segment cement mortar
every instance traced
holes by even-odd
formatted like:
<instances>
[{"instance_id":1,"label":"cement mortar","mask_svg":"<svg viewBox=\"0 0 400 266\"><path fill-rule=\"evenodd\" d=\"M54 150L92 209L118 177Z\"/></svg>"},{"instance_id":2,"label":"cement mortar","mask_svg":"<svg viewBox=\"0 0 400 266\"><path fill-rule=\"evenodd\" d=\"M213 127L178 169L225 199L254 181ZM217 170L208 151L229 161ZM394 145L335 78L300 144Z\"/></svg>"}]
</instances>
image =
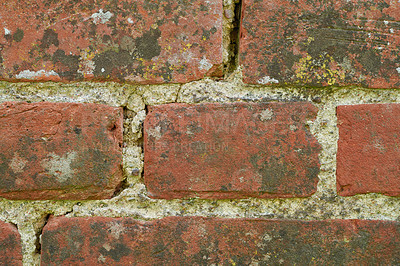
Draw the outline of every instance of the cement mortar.
<instances>
[{"instance_id":1,"label":"cement mortar","mask_svg":"<svg viewBox=\"0 0 400 266\"><path fill-rule=\"evenodd\" d=\"M242 83L240 69L224 81L206 79L182 85L173 84L169 85L140 86L112 83L78 83L70 84L48 83L14 83L0 82L0 102L17 101L38 102L42 101L57 102L83 102L98 103L123 107L125 111L124 128L124 170L128 187L117 196L109 200L71 201L13 201L4 199L0 200L0 219L17 225L22 238L24 261L24 265L38 265L40 260L39 247L40 234L48 215L65 215L69 217L84 216L132 217L142 220L151 220L173 215L184 216L205 216L210 217L288 219L317 220L330 219L372 219L400 221L400 198L390 197L374 193L349 197L337 196L335 174L338 133L335 107L339 105L373 103L400 103L400 90L392 89L367 89L355 87L341 88L320 88L249 86ZM145 106L178 102L194 104L208 102L235 102L237 101L310 101L319 108L318 116L314 122L308 121L311 132L315 135L322 147L320 158L321 168L317 193L308 198L274 199L209 200L198 199L174 200L160 200L150 199L147 195L142 176L143 168L142 127L146 113Z\"/></svg>"}]
</instances>

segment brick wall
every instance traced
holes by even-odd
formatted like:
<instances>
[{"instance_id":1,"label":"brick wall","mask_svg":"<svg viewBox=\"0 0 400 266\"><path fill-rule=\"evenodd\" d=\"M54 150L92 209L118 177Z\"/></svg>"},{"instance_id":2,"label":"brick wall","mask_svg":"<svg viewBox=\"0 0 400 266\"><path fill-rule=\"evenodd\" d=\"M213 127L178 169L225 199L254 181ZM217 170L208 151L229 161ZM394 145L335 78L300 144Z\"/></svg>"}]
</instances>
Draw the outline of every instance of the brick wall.
<instances>
[{"instance_id":1,"label":"brick wall","mask_svg":"<svg viewBox=\"0 0 400 266\"><path fill-rule=\"evenodd\" d=\"M400 45L400 2L387 0L281 1L226 0L158 1L131 0L121 1L13 1L0 1L0 20L4 33L0 35L0 255L2 263L13 265L69 265L184 264L188 265L345 264L400 264L400 141L400 90L400 58L397 49Z\"/></svg>"}]
</instances>

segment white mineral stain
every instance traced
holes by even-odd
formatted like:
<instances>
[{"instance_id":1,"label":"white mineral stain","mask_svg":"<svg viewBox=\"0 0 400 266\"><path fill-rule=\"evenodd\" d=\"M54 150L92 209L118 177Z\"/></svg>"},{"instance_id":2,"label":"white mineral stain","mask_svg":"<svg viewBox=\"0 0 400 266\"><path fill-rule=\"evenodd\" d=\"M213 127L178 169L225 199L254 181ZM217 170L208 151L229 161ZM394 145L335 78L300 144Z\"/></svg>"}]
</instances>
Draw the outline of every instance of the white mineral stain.
<instances>
[{"instance_id":1,"label":"white mineral stain","mask_svg":"<svg viewBox=\"0 0 400 266\"><path fill-rule=\"evenodd\" d=\"M264 235L262 238L263 241L270 242L273 238L267 233L265 234Z\"/></svg>"},{"instance_id":2,"label":"white mineral stain","mask_svg":"<svg viewBox=\"0 0 400 266\"><path fill-rule=\"evenodd\" d=\"M174 54L169 58L168 57L168 62L172 65L180 66L182 63L187 63L191 61L192 61L194 56L192 52L188 50L178 53ZM201 65L201 61L198 63ZM201 66L199 68L202 69Z\"/></svg>"},{"instance_id":3,"label":"white mineral stain","mask_svg":"<svg viewBox=\"0 0 400 266\"><path fill-rule=\"evenodd\" d=\"M10 35L11 33L11 31L6 28L4 28L4 35Z\"/></svg>"},{"instance_id":4,"label":"white mineral stain","mask_svg":"<svg viewBox=\"0 0 400 266\"><path fill-rule=\"evenodd\" d=\"M100 262L104 262L103 263L107 260L106 259L101 253L98 258L99 263Z\"/></svg>"},{"instance_id":5,"label":"white mineral stain","mask_svg":"<svg viewBox=\"0 0 400 266\"><path fill-rule=\"evenodd\" d=\"M91 17L92 18L94 23L97 24L104 24L110 20L110 19L113 15L112 13L108 11L104 13L102 9L101 9L96 13L92 14Z\"/></svg>"},{"instance_id":6,"label":"white mineral stain","mask_svg":"<svg viewBox=\"0 0 400 266\"><path fill-rule=\"evenodd\" d=\"M134 23L132 19L133 18L129 18L127 19L128 23L133 24Z\"/></svg>"},{"instance_id":7,"label":"white mineral stain","mask_svg":"<svg viewBox=\"0 0 400 266\"><path fill-rule=\"evenodd\" d=\"M95 62L93 61L92 60L94 56L94 55L87 51L82 51L79 59L80 61L79 68L77 72L84 75L85 76L92 76L95 68Z\"/></svg>"},{"instance_id":8,"label":"white mineral stain","mask_svg":"<svg viewBox=\"0 0 400 266\"><path fill-rule=\"evenodd\" d=\"M24 70L17 74L16 77L18 79L28 79L32 80L45 77L59 77L59 75L54 71L53 70L49 71L42 70L36 71Z\"/></svg>"},{"instance_id":9,"label":"white mineral stain","mask_svg":"<svg viewBox=\"0 0 400 266\"><path fill-rule=\"evenodd\" d=\"M273 111L269 109L265 109L267 110L262 111L259 115L260 120L262 121L266 121L272 119L273 115Z\"/></svg>"},{"instance_id":10,"label":"white mineral stain","mask_svg":"<svg viewBox=\"0 0 400 266\"><path fill-rule=\"evenodd\" d=\"M103 245L103 248L107 250L108 251L112 250L111 249L111 248L110 244L106 243Z\"/></svg>"},{"instance_id":11,"label":"white mineral stain","mask_svg":"<svg viewBox=\"0 0 400 266\"><path fill-rule=\"evenodd\" d=\"M115 239L119 239L121 234L125 232L125 229L122 224L115 222L113 222L109 224L109 229L111 234Z\"/></svg>"},{"instance_id":12,"label":"white mineral stain","mask_svg":"<svg viewBox=\"0 0 400 266\"><path fill-rule=\"evenodd\" d=\"M159 126L157 126L153 128L148 128L147 131L148 135L155 138L157 140L161 138L161 127Z\"/></svg>"},{"instance_id":13,"label":"white mineral stain","mask_svg":"<svg viewBox=\"0 0 400 266\"><path fill-rule=\"evenodd\" d=\"M51 175L55 177L58 181L63 182L67 181L68 179L72 178L75 173L75 170L71 167L71 163L77 158L77 153L73 151L66 154L62 156L62 157L58 155L53 153L49 154L49 158L42 161L42 167Z\"/></svg>"},{"instance_id":14,"label":"white mineral stain","mask_svg":"<svg viewBox=\"0 0 400 266\"><path fill-rule=\"evenodd\" d=\"M21 173L23 172L27 162L28 162L27 160L21 157L20 157L18 153L14 153L14 156L11 161L10 165L9 165L11 169L12 169L14 173Z\"/></svg>"},{"instance_id":15,"label":"white mineral stain","mask_svg":"<svg viewBox=\"0 0 400 266\"><path fill-rule=\"evenodd\" d=\"M201 70L205 70L207 71L212 68L213 65L204 57L199 61L199 69Z\"/></svg>"},{"instance_id":16,"label":"white mineral stain","mask_svg":"<svg viewBox=\"0 0 400 266\"><path fill-rule=\"evenodd\" d=\"M262 84L265 85L263 84L274 83L279 83L279 81L275 79L268 76L264 76L264 77L259 79L257 82L258 84Z\"/></svg>"}]
</instances>

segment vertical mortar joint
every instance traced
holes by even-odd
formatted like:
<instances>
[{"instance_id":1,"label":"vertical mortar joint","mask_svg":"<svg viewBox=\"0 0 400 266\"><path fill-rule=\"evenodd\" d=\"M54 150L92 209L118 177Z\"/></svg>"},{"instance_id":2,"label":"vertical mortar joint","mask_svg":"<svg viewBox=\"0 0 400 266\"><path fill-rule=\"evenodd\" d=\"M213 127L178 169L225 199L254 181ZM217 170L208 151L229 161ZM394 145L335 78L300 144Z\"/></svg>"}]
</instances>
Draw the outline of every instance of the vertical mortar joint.
<instances>
[{"instance_id":1,"label":"vertical mortar joint","mask_svg":"<svg viewBox=\"0 0 400 266\"><path fill-rule=\"evenodd\" d=\"M224 67L225 78L229 77L237 68L239 64L239 50L240 32L242 1L244 0L233 0L232 5L227 5L224 9L224 18L229 21L229 25L226 25L226 37L229 41L225 44L225 48L227 51L227 56Z\"/></svg>"},{"instance_id":2,"label":"vertical mortar joint","mask_svg":"<svg viewBox=\"0 0 400 266\"><path fill-rule=\"evenodd\" d=\"M41 236L44 228L47 224L51 215L52 214L48 214L44 217L43 222L43 224L36 233L36 237L35 244L36 248L35 253L41 255Z\"/></svg>"}]
</instances>

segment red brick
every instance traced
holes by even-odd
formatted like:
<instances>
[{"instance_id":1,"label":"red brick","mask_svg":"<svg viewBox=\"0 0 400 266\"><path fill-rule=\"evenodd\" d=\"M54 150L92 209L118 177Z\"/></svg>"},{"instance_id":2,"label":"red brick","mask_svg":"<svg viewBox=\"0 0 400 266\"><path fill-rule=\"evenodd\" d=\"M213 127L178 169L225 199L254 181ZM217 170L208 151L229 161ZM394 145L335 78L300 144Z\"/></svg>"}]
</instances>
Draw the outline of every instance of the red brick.
<instances>
[{"instance_id":1,"label":"red brick","mask_svg":"<svg viewBox=\"0 0 400 266\"><path fill-rule=\"evenodd\" d=\"M344 196L376 192L391 196L400 196L400 143L399 139L400 131L400 104L362 104L364 105L340 106L337 107L339 134L337 161L337 190L339 195Z\"/></svg>"},{"instance_id":2,"label":"red brick","mask_svg":"<svg viewBox=\"0 0 400 266\"><path fill-rule=\"evenodd\" d=\"M69 265L74 264L96 265L100 264L111 265L205 265L254 265L258 262L273 265L303 265L307 262L316 265L395 265L400 263L400 223L387 221L336 220L322 221L302 221L247 219L227 219L192 217L170 217L158 220L144 222L128 218L104 218L100 217L84 218L72 218L58 217L50 220L42 232L42 265Z\"/></svg>"},{"instance_id":3,"label":"red brick","mask_svg":"<svg viewBox=\"0 0 400 266\"><path fill-rule=\"evenodd\" d=\"M0 261L2 265L22 265L22 253L21 238L19 233L17 229L14 225L0 221Z\"/></svg>"},{"instance_id":4,"label":"red brick","mask_svg":"<svg viewBox=\"0 0 400 266\"><path fill-rule=\"evenodd\" d=\"M97 1L87 0L77 1L73 0L57 1L50 0L36 1L25 1L9 0L0 2L0 16L4 33L0 37L2 67L0 71L1 78L7 80L80 80L85 79L125 81L137 83L174 83L191 81L207 76L222 76L222 0L171 1L167 0L148 1L144 0L111 1L101 0Z\"/></svg>"},{"instance_id":5,"label":"red brick","mask_svg":"<svg viewBox=\"0 0 400 266\"><path fill-rule=\"evenodd\" d=\"M39 103L7 102L0 105L0 169L0 196L11 199L98 199L111 197L117 186L122 181L122 154L121 150L122 138L122 109L95 104L59 103Z\"/></svg>"},{"instance_id":6,"label":"red brick","mask_svg":"<svg viewBox=\"0 0 400 266\"><path fill-rule=\"evenodd\" d=\"M307 102L292 102L290 103L231 103L225 104L217 103L193 105L183 104L174 104L155 106L150 106L145 122L144 144L145 154L144 163L145 182L150 196L156 198L176 198L189 197L212 198L233 198L256 197L266 198L281 197L306 197L314 193L318 182L319 164L318 155L320 147L317 141L306 126L306 121L315 119L317 108Z\"/></svg>"},{"instance_id":7,"label":"red brick","mask_svg":"<svg viewBox=\"0 0 400 266\"><path fill-rule=\"evenodd\" d=\"M254 84L260 83L271 84L343 85L354 84L376 88L400 87L400 56L397 52L400 48L400 5L398 1L386 0L379 1L361 0L338 0L332 1L318 0L314 1L304 0L274 0L268 1L244 0L241 29L240 50L240 62L244 70L244 82Z\"/></svg>"}]
</instances>

